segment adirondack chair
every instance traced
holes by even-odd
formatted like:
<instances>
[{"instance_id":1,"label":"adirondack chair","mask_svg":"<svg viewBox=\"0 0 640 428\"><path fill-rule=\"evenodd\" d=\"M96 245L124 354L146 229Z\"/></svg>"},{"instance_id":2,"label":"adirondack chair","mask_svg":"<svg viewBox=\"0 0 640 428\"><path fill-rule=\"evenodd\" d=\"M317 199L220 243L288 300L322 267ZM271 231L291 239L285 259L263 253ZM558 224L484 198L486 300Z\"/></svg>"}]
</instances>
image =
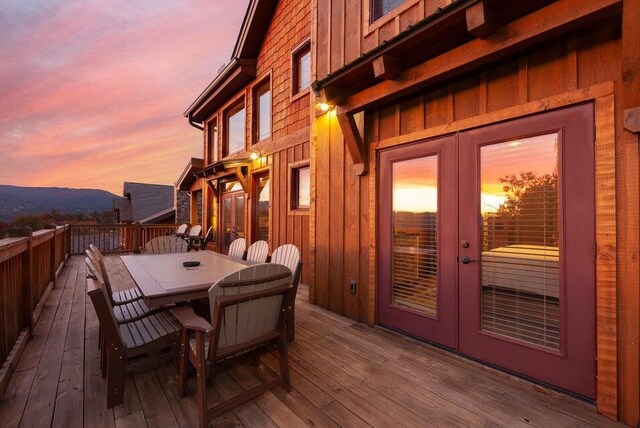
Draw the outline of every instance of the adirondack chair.
<instances>
[{"instance_id":1,"label":"adirondack chair","mask_svg":"<svg viewBox=\"0 0 640 428\"><path fill-rule=\"evenodd\" d=\"M96 263L104 280L107 290L111 298L112 304L117 304L128 303L137 300L142 299L142 295L137 287L131 288L116 292L113 291L111 285L104 260L104 257L96 245L90 244L90 251L93 255L93 257L88 254L91 259L96 260Z\"/></svg>"},{"instance_id":2,"label":"adirondack chair","mask_svg":"<svg viewBox=\"0 0 640 428\"><path fill-rule=\"evenodd\" d=\"M290 388L285 322L291 303L293 289L290 284L292 272L284 266L273 264L259 264L242 269L227 276L212 286L209 291L209 296L212 324L196 315L191 307L184 306L172 310L179 323L183 326L180 356L178 388L181 396L185 396L187 367L190 362L196 369L199 416L201 428L207 426L209 419L255 398L282 383L289 392ZM220 404L210 409L207 408L207 378L212 381L218 369L218 363L227 359L254 351L273 344L278 345L280 360L280 375L275 379L260 385Z\"/></svg>"},{"instance_id":3,"label":"adirondack chair","mask_svg":"<svg viewBox=\"0 0 640 428\"><path fill-rule=\"evenodd\" d=\"M206 250L207 244L212 238L213 234L213 226L209 227L205 235L200 237L196 237L190 238L191 244L193 249L197 250L195 251L202 250Z\"/></svg>"},{"instance_id":4,"label":"adirondack chair","mask_svg":"<svg viewBox=\"0 0 640 428\"><path fill-rule=\"evenodd\" d=\"M259 240L250 245L247 251L246 261L254 263L264 263L267 261L269 249L269 246L267 242L263 240Z\"/></svg>"},{"instance_id":5,"label":"adirondack chair","mask_svg":"<svg viewBox=\"0 0 640 428\"><path fill-rule=\"evenodd\" d=\"M198 240L199 242L202 229L202 225L194 225L189 232L188 236L185 238L189 245L189 250L193 249Z\"/></svg>"},{"instance_id":6,"label":"adirondack chair","mask_svg":"<svg viewBox=\"0 0 640 428\"><path fill-rule=\"evenodd\" d=\"M291 343L295 338L295 297L297 293L302 267L301 257L299 249L294 244L284 244L274 250L271 256L270 262L283 265L289 268L292 272L292 279L291 284L294 288L293 295L294 296L292 305L287 320L287 338Z\"/></svg>"},{"instance_id":7,"label":"adirondack chair","mask_svg":"<svg viewBox=\"0 0 640 428\"><path fill-rule=\"evenodd\" d=\"M175 236L182 238L185 238L187 235L188 226L187 224L183 224L179 226L174 233L174 237Z\"/></svg>"},{"instance_id":8,"label":"adirondack chair","mask_svg":"<svg viewBox=\"0 0 640 428\"><path fill-rule=\"evenodd\" d=\"M145 244L145 251L149 254L157 254L180 253L188 251L188 243L182 238L175 236L160 236L151 240Z\"/></svg>"},{"instance_id":9,"label":"adirondack chair","mask_svg":"<svg viewBox=\"0 0 640 428\"><path fill-rule=\"evenodd\" d=\"M233 258L240 259L240 260L244 259L244 255L246 248L246 240L243 238L236 238L231 244L229 248L228 255Z\"/></svg>"},{"instance_id":10,"label":"adirondack chair","mask_svg":"<svg viewBox=\"0 0 640 428\"><path fill-rule=\"evenodd\" d=\"M106 284L99 279L87 278L87 292L94 306L103 336L105 353L106 374L107 378L107 407L111 408L124 402L124 386L126 373L150 367L177 358L179 347L181 326L170 312L166 311L122 323L118 323L114 315L113 308L107 292ZM161 352L167 348L171 348L173 353Z\"/></svg>"}]
</instances>

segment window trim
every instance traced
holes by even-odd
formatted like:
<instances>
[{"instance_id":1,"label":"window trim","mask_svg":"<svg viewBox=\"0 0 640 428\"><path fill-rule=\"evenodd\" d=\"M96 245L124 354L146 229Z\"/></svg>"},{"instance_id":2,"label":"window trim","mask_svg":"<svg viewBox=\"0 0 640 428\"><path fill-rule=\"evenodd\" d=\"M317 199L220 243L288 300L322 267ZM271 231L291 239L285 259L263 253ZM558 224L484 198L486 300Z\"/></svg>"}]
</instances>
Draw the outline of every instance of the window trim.
<instances>
[{"instance_id":1,"label":"window trim","mask_svg":"<svg viewBox=\"0 0 640 428\"><path fill-rule=\"evenodd\" d=\"M220 147L219 141L220 139L220 129L218 113L217 112L211 116L207 123L207 137L206 141L207 147L207 157L204 163L211 164L217 161L219 157ZM211 131L213 123L217 129L215 132L216 134L216 141L211 141L212 133ZM211 150L215 148L215 151Z\"/></svg>"},{"instance_id":2,"label":"window trim","mask_svg":"<svg viewBox=\"0 0 640 428\"><path fill-rule=\"evenodd\" d=\"M224 125L222 130L223 132L222 136L221 159L224 159L230 156L247 151L247 134L246 130L247 116L247 105L245 93L242 94L226 105L222 111L222 121ZM228 143L229 145L228 124L229 112L235 109L240 104L242 104L245 111L244 126L244 135L243 148L235 152L231 153L229 152Z\"/></svg>"},{"instance_id":3,"label":"window trim","mask_svg":"<svg viewBox=\"0 0 640 428\"><path fill-rule=\"evenodd\" d=\"M293 47L290 58L290 96L291 102L295 101L310 93L311 89L311 84L306 88L298 92L296 92L298 82L297 73L298 69L297 62L298 57L302 51L309 50L310 58L312 61L311 52L311 42L310 38L306 38ZM309 71L311 78L312 72L311 67Z\"/></svg>"},{"instance_id":4,"label":"window trim","mask_svg":"<svg viewBox=\"0 0 640 428\"><path fill-rule=\"evenodd\" d=\"M363 20L363 37L365 37L391 21L396 19L404 12L423 0L406 0L384 15L383 15L374 21L371 20L372 16L373 0L362 0Z\"/></svg>"},{"instance_id":5,"label":"window trim","mask_svg":"<svg viewBox=\"0 0 640 428\"><path fill-rule=\"evenodd\" d=\"M297 202L299 190L297 174L296 173L299 169L309 168L310 176L310 196L311 194L311 175L310 160L308 159L303 160L291 163L288 166L288 213L291 215L308 215L310 210L311 200L309 206L302 206L304 207L297 206Z\"/></svg>"},{"instance_id":6,"label":"window trim","mask_svg":"<svg viewBox=\"0 0 640 428\"><path fill-rule=\"evenodd\" d=\"M251 113L252 117L251 124L251 145L262 143L262 142L271 140L273 135L273 93L272 74L270 70L266 75L256 80L256 83L252 85L251 89L252 99ZM259 132L259 119L258 115L259 111L259 106L258 91L267 85L269 86L270 98L270 121L269 126L270 128L268 137L260 139Z\"/></svg>"}]
</instances>

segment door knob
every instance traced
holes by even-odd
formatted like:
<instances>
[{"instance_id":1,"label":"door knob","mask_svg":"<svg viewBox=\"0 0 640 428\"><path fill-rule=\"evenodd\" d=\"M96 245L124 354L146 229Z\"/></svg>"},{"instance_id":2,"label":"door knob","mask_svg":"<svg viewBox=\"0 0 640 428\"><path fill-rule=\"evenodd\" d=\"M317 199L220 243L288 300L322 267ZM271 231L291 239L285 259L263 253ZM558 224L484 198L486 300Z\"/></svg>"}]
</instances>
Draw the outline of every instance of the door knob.
<instances>
[{"instance_id":1,"label":"door knob","mask_svg":"<svg viewBox=\"0 0 640 428\"><path fill-rule=\"evenodd\" d=\"M476 260L474 260L467 256L464 256L460 258L461 263L466 264L468 264Z\"/></svg>"}]
</instances>

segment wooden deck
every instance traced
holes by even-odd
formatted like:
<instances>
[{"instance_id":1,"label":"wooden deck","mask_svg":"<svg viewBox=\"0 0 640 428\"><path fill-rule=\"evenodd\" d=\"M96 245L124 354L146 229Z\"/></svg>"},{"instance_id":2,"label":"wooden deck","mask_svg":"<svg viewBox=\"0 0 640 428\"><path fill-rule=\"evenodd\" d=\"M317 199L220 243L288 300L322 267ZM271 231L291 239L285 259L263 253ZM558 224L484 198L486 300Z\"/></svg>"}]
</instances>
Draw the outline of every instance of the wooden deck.
<instances>
[{"instance_id":1,"label":"wooden deck","mask_svg":"<svg viewBox=\"0 0 640 428\"><path fill-rule=\"evenodd\" d=\"M551 393L546 393L526 382L516 380L435 348L380 329L373 329L307 303L308 291L303 285L298 296L296 341L290 348L293 390L290 394L279 388L212 421L211 426L281 427L310 426L518 426L530 425L548 427L587 426L618 426L595 413L594 407ZM191 384L187 397L181 400L176 393L176 368L168 365L127 377L125 404L112 409L106 409L105 380L101 377L97 344L97 320L90 300L86 298L83 259L77 255L67 263L50 297L0 404L0 419L3 427L66 427L195 426L197 422L195 383ZM210 389L209 396L212 402L254 385L257 379L271 376L278 366L274 354L264 353L260 367L236 363L217 377ZM132 282L118 257L108 257L108 268L118 284L131 287Z\"/></svg>"}]
</instances>

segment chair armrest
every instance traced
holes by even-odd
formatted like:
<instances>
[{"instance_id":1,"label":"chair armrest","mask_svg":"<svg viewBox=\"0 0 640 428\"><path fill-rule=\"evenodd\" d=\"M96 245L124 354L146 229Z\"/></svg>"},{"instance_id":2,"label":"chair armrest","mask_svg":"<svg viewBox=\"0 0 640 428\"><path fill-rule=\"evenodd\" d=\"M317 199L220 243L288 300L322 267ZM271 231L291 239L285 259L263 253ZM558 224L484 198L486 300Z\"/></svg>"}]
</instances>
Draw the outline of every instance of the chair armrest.
<instances>
[{"instance_id":1,"label":"chair armrest","mask_svg":"<svg viewBox=\"0 0 640 428\"><path fill-rule=\"evenodd\" d=\"M187 306L181 306L170 310L180 324L185 328L191 330L200 331L209 334L213 332L213 328L210 323L203 318L195 314L192 307Z\"/></svg>"}]
</instances>

